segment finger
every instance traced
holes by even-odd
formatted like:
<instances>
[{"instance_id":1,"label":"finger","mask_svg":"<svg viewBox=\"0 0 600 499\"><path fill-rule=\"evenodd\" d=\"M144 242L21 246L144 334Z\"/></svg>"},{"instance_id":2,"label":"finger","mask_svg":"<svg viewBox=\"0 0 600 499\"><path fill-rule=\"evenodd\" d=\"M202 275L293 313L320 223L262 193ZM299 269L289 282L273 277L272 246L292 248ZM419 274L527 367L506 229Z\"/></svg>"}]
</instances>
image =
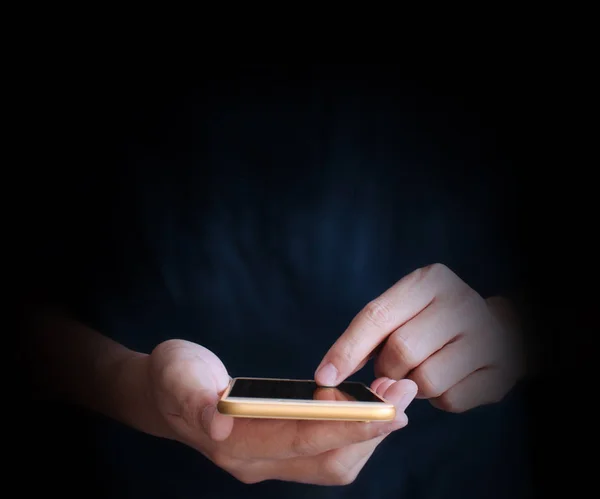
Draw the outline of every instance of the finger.
<instances>
[{"instance_id":1,"label":"finger","mask_svg":"<svg viewBox=\"0 0 600 499\"><path fill-rule=\"evenodd\" d=\"M371 385L371 389L376 392L379 396L383 396L386 390L391 384L395 383L395 380L385 377L380 377L375 380Z\"/></svg>"},{"instance_id":2,"label":"finger","mask_svg":"<svg viewBox=\"0 0 600 499\"><path fill-rule=\"evenodd\" d=\"M452 387L439 397L429 400L434 407L448 412L461 413L481 405L496 403L501 401L513 384L513 380L497 367L488 367L479 370L471 374L457 384Z\"/></svg>"},{"instance_id":3,"label":"finger","mask_svg":"<svg viewBox=\"0 0 600 499\"><path fill-rule=\"evenodd\" d=\"M386 341L382 350L375 363L375 373L379 376L385 376L395 379L405 378L409 372L418 366L433 354L458 336L468 325L468 320L465 315L458 314L452 300L440 300L434 302L415 317L393 332Z\"/></svg>"},{"instance_id":4,"label":"finger","mask_svg":"<svg viewBox=\"0 0 600 499\"><path fill-rule=\"evenodd\" d=\"M387 388L384 398L395 406L397 419L387 422L299 421L274 420L247 420L242 424L234 426L232 436L229 440L228 454L234 456L243 456L247 459L286 459L294 457L314 456L328 451L382 436L406 425L405 409L414 398L417 392L417 385L412 380L402 380Z\"/></svg>"},{"instance_id":5,"label":"finger","mask_svg":"<svg viewBox=\"0 0 600 499\"><path fill-rule=\"evenodd\" d=\"M243 462L229 471L239 479L246 483L255 483L267 480L276 480L317 485L347 485L353 481L385 436L381 436L365 442L349 445L343 448L329 451L315 456L305 457L295 457L287 459L260 459Z\"/></svg>"},{"instance_id":6,"label":"finger","mask_svg":"<svg viewBox=\"0 0 600 499\"><path fill-rule=\"evenodd\" d=\"M433 265L409 274L380 296L365 307L352 321L346 330L328 351L315 374L315 380L322 385L334 386L349 376L363 360L368 358L370 353L391 333L417 315L431 303L435 297L460 283L465 286L449 269L441 265Z\"/></svg>"},{"instance_id":7,"label":"finger","mask_svg":"<svg viewBox=\"0 0 600 499\"><path fill-rule=\"evenodd\" d=\"M345 485L353 482L356 478L379 444L386 438L387 434L369 440L326 452L316 457L310 458L296 458L279 463L278 478L283 480L324 485ZM416 389L409 381L398 382L383 379L383 383L379 383L380 388L387 384L388 388L379 394L399 404L398 410L403 407L402 413L405 426L407 422L404 412L410 401L399 402L407 394L407 389Z\"/></svg>"},{"instance_id":8,"label":"finger","mask_svg":"<svg viewBox=\"0 0 600 499\"><path fill-rule=\"evenodd\" d=\"M419 386L417 398L434 398L438 397L471 374L487 365L492 358L480 342L473 336L464 336L447 345L426 360L410 373L409 377Z\"/></svg>"},{"instance_id":9,"label":"finger","mask_svg":"<svg viewBox=\"0 0 600 499\"><path fill-rule=\"evenodd\" d=\"M406 425L407 421L405 413L406 410L415 397L418 391L418 387L412 380L404 379L405 380L396 381L392 380L390 384L384 383L380 388L381 396L387 401L393 403L396 408L396 418L395 420L402 423L402 427Z\"/></svg>"},{"instance_id":10,"label":"finger","mask_svg":"<svg viewBox=\"0 0 600 499\"><path fill-rule=\"evenodd\" d=\"M234 424L234 419L230 416L225 415L218 412L217 407L218 402L225 388L221 388L223 385L222 373L216 373L212 376L220 376L211 389L205 389L201 384L201 377L207 375L206 369L202 367L200 361L191 373L186 387L188 392L180 394L180 400L183 407L196 413L196 419L199 419L200 425L204 432L214 441L223 441L230 435Z\"/></svg>"},{"instance_id":11,"label":"finger","mask_svg":"<svg viewBox=\"0 0 600 499\"><path fill-rule=\"evenodd\" d=\"M230 416L224 415L218 412L216 404L211 402L205 406L201 416L202 422L202 426L204 427L205 431L214 441L219 442L227 439L232 432L234 424L234 419Z\"/></svg>"},{"instance_id":12,"label":"finger","mask_svg":"<svg viewBox=\"0 0 600 499\"><path fill-rule=\"evenodd\" d=\"M373 381L371 385L371 389L376 392L379 386L386 381L390 379L389 378L383 377L379 377Z\"/></svg>"},{"instance_id":13,"label":"finger","mask_svg":"<svg viewBox=\"0 0 600 499\"><path fill-rule=\"evenodd\" d=\"M381 436L365 442L349 445L343 448L329 451L314 457L299 457L277 461L261 461L253 467L253 473L261 476L263 480L268 478L292 482L327 486L344 485L352 483L358 475L379 444L384 440L385 436Z\"/></svg>"}]
</instances>

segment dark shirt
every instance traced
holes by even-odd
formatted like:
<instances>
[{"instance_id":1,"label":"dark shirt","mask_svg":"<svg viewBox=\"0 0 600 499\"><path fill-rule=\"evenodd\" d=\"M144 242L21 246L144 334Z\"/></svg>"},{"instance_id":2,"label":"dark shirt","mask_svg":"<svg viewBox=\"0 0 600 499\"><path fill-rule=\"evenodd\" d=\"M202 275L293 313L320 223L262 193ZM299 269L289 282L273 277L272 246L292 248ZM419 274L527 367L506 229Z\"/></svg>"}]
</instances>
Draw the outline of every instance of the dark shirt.
<instances>
[{"instance_id":1,"label":"dark shirt","mask_svg":"<svg viewBox=\"0 0 600 499\"><path fill-rule=\"evenodd\" d=\"M232 376L310 378L325 352L363 305L417 267L437 262L445 263L483 296L512 293L519 286L519 267L509 229L514 195L509 169L502 162L493 135L459 104L389 80L286 79L273 77L215 80L194 92L146 100L132 116L113 118L121 133L108 161L85 168L69 191L74 197L60 234L70 235L48 252L60 259L64 297L82 320L129 347L146 352L168 338L182 338L202 344L220 357ZM415 401L408 410L410 425L384 440L352 486L320 487L277 482L243 486L198 453L179 444L150 437L105 421L94 422L94 447L111 497L178 498L231 497L514 498L524 496L527 473L520 400L516 390L504 402L457 415L437 411L425 401ZM353 378L370 383L373 377L371 364Z\"/></svg>"}]
</instances>

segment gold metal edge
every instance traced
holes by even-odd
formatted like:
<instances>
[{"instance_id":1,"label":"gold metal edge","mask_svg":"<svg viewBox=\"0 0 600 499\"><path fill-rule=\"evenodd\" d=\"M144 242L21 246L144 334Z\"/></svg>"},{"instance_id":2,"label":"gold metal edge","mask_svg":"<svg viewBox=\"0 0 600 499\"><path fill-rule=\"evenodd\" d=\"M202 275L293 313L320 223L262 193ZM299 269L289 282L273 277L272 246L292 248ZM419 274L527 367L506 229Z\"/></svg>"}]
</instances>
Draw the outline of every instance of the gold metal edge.
<instances>
[{"instance_id":1,"label":"gold metal edge","mask_svg":"<svg viewBox=\"0 0 600 499\"><path fill-rule=\"evenodd\" d=\"M316 404L288 403L284 402L274 403L262 401L258 403L250 402L242 402L230 400L220 400L217 405L217 409L220 413L236 417L280 419L334 420L351 421L390 421L394 419L396 411L394 405L382 404L374 404L364 405L354 404L350 405L344 404Z\"/></svg>"}]
</instances>

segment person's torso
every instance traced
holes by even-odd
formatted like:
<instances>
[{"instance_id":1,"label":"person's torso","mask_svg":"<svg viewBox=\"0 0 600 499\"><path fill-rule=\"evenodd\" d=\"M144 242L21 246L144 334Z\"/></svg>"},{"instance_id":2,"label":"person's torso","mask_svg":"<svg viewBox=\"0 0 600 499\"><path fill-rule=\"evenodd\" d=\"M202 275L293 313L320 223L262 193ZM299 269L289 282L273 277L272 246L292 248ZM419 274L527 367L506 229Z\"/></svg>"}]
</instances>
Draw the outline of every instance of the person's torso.
<instances>
[{"instance_id":1,"label":"person's torso","mask_svg":"<svg viewBox=\"0 0 600 499\"><path fill-rule=\"evenodd\" d=\"M147 352L165 339L182 338L202 344L220 357L232 376L310 378L323 355L360 309L401 277L425 264L444 263L485 296L506 291L512 284L510 253L502 229L502 208L511 201L503 197L499 173L475 137L472 149L443 112L419 114L410 98L336 91L333 86L318 90L308 87L255 93L244 91L190 97L147 133L140 134L105 177L98 197L87 201L97 209L88 229L89 258L83 258L75 274L84 287L75 290L80 317L129 347ZM491 478L499 455L492 454L499 442L487 432L507 416L493 409L455 419L420 401L410 408L410 426L384 443L352 489L374 497L390 497L413 490L413 497L446 497L441 491L450 489L451 462L482 453L472 464L486 469ZM140 480L139 489L151 494L167 484L175 488L168 497L188 497L184 483L207 484L217 497L230 497L241 486L193 452L131 435L132 444L121 452L136 459L119 459L125 473ZM286 497L337 497L344 489L323 489L272 483L253 487L264 497L284 493ZM355 378L370 382L373 375L369 365ZM144 469L162 469L162 483L159 474L145 475ZM491 438L487 451L481 435ZM438 477L427 478L430 469Z\"/></svg>"}]
</instances>

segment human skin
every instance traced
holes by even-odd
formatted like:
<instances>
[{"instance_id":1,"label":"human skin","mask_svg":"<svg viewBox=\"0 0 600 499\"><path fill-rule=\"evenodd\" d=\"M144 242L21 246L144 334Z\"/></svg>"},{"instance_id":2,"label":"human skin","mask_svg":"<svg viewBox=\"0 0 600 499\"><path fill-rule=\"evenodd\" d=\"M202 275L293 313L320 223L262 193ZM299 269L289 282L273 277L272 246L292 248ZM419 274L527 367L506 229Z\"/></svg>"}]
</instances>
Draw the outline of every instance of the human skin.
<instances>
[{"instance_id":1,"label":"human skin","mask_svg":"<svg viewBox=\"0 0 600 499\"><path fill-rule=\"evenodd\" d=\"M159 344L150 354L133 351L70 317L66 312L51 308L39 309L28 315L27 328L34 340L30 349L40 380L44 381L48 390L146 433L180 442L195 449L243 483L254 483L272 479L323 485L344 485L353 481L384 438L408 425L405 410L415 397L426 398L442 410L457 412L501 400L525 372L520 339L512 320L508 301L498 298L485 300L444 265L432 265L411 273L366 306L354 319L326 354L315 376L318 383L330 386L338 384L375 356L376 377L371 388L396 406L397 418L392 422L335 422L237 419L218 413L215 406L231 379L226 368L215 353L195 343L175 339Z\"/></svg>"}]
</instances>

